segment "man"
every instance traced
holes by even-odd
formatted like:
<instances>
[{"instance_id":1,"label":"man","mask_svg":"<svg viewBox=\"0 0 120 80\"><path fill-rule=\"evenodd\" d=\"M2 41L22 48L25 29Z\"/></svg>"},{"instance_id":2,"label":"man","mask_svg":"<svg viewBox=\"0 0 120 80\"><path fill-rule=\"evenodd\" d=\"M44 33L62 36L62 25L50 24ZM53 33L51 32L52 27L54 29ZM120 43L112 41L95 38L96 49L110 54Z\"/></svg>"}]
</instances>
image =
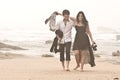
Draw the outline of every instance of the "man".
<instances>
[{"instance_id":1,"label":"man","mask_svg":"<svg viewBox=\"0 0 120 80\"><path fill-rule=\"evenodd\" d=\"M72 39L71 35L71 31L74 24L72 20L70 20L70 14L69 10L63 10L62 14L58 13L58 15L62 15L63 16L63 20L59 21L56 26L57 28L57 30L61 30L63 33L63 37L61 40L59 37L60 51L60 60L62 64L63 70L70 71L69 66L69 65L71 58L70 54L71 44ZM65 58L64 56L64 52L66 52L66 59ZM66 67L65 66L65 60L66 60Z\"/></svg>"}]
</instances>

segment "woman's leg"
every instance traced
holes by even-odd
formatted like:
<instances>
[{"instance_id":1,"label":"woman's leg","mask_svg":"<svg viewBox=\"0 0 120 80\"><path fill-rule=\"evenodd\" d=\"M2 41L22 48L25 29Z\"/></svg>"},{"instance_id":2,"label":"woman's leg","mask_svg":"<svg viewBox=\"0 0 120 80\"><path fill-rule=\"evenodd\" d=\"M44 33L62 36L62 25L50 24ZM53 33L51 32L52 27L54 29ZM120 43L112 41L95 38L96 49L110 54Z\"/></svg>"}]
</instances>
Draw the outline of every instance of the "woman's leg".
<instances>
[{"instance_id":1,"label":"woman's leg","mask_svg":"<svg viewBox=\"0 0 120 80\"><path fill-rule=\"evenodd\" d=\"M85 65L86 53L87 51L86 50L82 50L81 53L81 71L83 71L84 63Z\"/></svg>"},{"instance_id":2,"label":"woman's leg","mask_svg":"<svg viewBox=\"0 0 120 80\"><path fill-rule=\"evenodd\" d=\"M80 65L80 51L79 50L75 50L74 53L77 66L73 69L75 70L80 67L79 63Z\"/></svg>"}]
</instances>

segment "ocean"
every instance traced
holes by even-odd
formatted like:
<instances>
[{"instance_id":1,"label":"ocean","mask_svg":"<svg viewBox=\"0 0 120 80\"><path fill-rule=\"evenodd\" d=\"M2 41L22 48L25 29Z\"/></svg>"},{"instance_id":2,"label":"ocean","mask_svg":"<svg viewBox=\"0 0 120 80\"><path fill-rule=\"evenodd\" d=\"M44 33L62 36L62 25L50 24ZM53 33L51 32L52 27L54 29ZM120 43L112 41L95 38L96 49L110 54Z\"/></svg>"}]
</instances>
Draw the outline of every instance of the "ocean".
<instances>
[{"instance_id":1,"label":"ocean","mask_svg":"<svg viewBox=\"0 0 120 80\"><path fill-rule=\"evenodd\" d=\"M45 54L53 54L55 53L50 53L49 50L51 46L52 43L46 43L46 41L52 41L54 39L55 35L55 33L51 31L50 31L48 26L43 26L45 27L29 28L21 27L23 28L17 28L13 27L13 28L8 27L4 28L0 28L0 42L7 44L8 44L21 47L25 49L28 49L26 50L19 50L5 49L1 49L0 52L6 53L6 52L18 54L22 54L32 56L40 55ZM98 46L97 48L98 50L94 53L101 55L101 56L107 58L108 60L108 56L110 58L112 58L112 52L114 52L118 50L120 50L120 41L118 40L117 42L116 37L117 34L111 33L96 33L92 32L93 36L94 39ZM75 29L72 30L73 36L72 34L73 40L74 42Z\"/></svg>"}]
</instances>

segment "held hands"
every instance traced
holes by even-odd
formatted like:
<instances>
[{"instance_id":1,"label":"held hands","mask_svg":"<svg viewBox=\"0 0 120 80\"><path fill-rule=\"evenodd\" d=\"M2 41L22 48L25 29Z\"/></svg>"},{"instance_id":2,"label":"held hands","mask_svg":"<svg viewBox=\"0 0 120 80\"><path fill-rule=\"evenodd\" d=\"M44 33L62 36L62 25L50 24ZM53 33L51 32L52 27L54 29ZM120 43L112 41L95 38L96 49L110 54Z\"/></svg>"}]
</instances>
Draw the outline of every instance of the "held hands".
<instances>
[{"instance_id":1,"label":"held hands","mask_svg":"<svg viewBox=\"0 0 120 80\"><path fill-rule=\"evenodd\" d=\"M61 15L62 17L62 14L56 11L55 12L56 15Z\"/></svg>"},{"instance_id":2,"label":"held hands","mask_svg":"<svg viewBox=\"0 0 120 80\"><path fill-rule=\"evenodd\" d=\"M95 43L92 39L92 44L96 44Z\"/></svg>"},{"instance_id":3,"label":"held hands","mask_svg":"<svg viewBox=\"0 0 120 80\"><path fill-rule=\"evenodd\" d=\"M53 12L57 15L58 15L58 12L57 11Z\"/></svg>"},{"instance_id":4,"label":"held hands","mask_svg":"<svg viewBox=\"0 0 120 80\"><path fill-rule=\"evenodd\" d=\"M92 47L94 51L97 51L97 45L92 39Z\"/></svg>"}]
</instances>

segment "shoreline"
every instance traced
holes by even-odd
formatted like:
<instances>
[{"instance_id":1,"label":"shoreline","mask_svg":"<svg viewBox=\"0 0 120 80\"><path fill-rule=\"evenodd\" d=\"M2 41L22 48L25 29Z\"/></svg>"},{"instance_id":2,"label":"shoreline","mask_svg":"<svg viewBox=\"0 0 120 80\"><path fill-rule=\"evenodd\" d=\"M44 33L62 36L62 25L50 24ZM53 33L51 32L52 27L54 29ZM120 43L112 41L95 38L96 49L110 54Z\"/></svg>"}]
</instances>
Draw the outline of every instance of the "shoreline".
<instances>
[{"instance_id":1,"label":"shoreline","mask_svg":"<svg viewBox=\"0 0 120 80\"><path fill-rule=\"evenodd\" d=\"M52 53L50 55L50 53L38 55L31 55L19 54L7 52L3 53L4 52L0 52L0 60L11 59L24 58L34 58L38 57L45 58L55 58L59 60L59 53L56 54ZM119 60L120 56L110 56L108 57L104 55L96 54L95 52L94 57L95 55L95 61L97 59L101 59L102 62L105 62L110 63L114 65L120 65L120 61ZM74 59L74 56L72 52L71 55L71 59Z\"/></svg>"}]
</instances>

